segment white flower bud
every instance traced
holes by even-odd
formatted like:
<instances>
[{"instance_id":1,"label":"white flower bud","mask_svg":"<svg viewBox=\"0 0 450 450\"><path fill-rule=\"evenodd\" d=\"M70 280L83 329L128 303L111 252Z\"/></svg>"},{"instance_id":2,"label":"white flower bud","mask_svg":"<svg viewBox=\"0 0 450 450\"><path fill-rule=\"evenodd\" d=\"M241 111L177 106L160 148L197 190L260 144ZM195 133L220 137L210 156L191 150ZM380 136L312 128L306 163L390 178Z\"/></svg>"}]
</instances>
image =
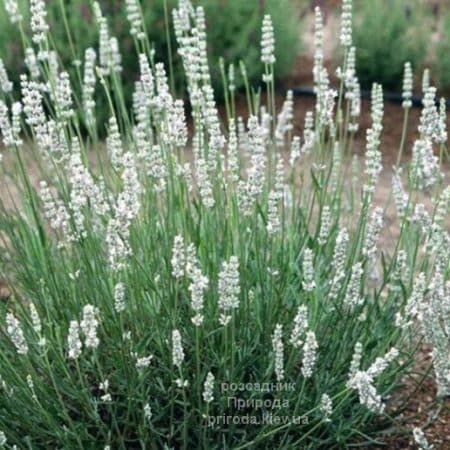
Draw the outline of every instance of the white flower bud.
<instances>
[{"instance_id":1,"label":"white flower bud","mask_svg":"<svg viewBox=\"0 0 450 450\"><path fill-rule=\"evenodd\" d=\"M282 339L282 325L277 324L274 331L272 338L272 345L275 356L275 371L277 382L281 382L284 378L284 347Z\"/></svg>"},{"instance_id":2,"label":"white flower bud","mask_svg":"<svg viewBox=\"0 0 450 450\"><path fill-rule=\"evenodd\" d=\"M411 64L409 61L404 64L403 87L402 95L403 101L402 105L404 109L411 108L412 104L413 86L413 76Z\"/></svg>"},{"instance_id":3,"label":"white flower bud","mask_svg":"<svg viewBox=\"0 0 450 450\"><path fill-rule=\"evenodd\" d=\"M290 343L296 348L300 347L303 343L303 337L305 333L308 328L308 313L307 308L304 304L298 307L298 311L294 319L294 327L291 334L290 339Z\"/></svg>"},{"instance_id":4,"label":"white flower bud","mask_svg":"<svg viewBox=\"0 0 450 450\"><path fill-rule=\"evenodd\" d=\"M71 321L69 326L68 343L68 357L71 359L77 359L81 355L82 347L82 343L80 338L79 325L77 320Z\"/></svg>"},{"instance_id":5,"label":"white flower bud","mask_svg":"<svg viewBox=\"0 0 450 450\"><path fill-rule=\"evenodd\" d=\"M204 389L202 394L203 400L207 403L211 403L214 399L213 390L214 392L214 383L215 379L214 375L210 372L208 372L207 376L204 383Z\"/></svg>"},{"instance_id":6,"label":"white flower bud","mask_svg":"<svg viewBox=\"0 0 450 450\"><path fill-rule=\"evenodd\" d=\"M302 366L301 370L304 377L309 379L313 374L313 370L316 363L317 357L317 352L318 346L315 334L313 331L308 331L306 334L305 342L303 346L303 353Z\"/></svg>"},{"instance_id":7,"label":"white flower bud","mask_svg":"<svg viewBox=\"0 0 450 450\"><path fill-rule=\"evenodd\" d=\"M363 303L364 299L360 294L361 284L361 278L364 272L362 268L362 264L359 262L354 264L352 268L350 280L348 284L344 300L344 305L345 305L352 310Z\"/></svg>"},{"instance_id":8,"label":"white flower bud","mask_svg":"<svg viewBox=\"0 0 450 450\"><path fill-rule=\"evenodd\" d=\"M20 12L17 0L5 0L4 3L6 12L12 24L15 24L20 22L24 19L23 18L22 14Z\"/></svg>"},{"instance_id":9,"label":"white flower bud","mask_svg":"<svg viewBox=\"0 0 450 450\"><path fill-rule=\"evenodd\" d=\"M16 348L18 354L27 354L29 349L22 329L19 321L15 317L12 313L7 313L6 319L6 323L7 327L6 330L12 342Z\"/></svg>"},{"instance_id":10,"label":"white flower bud","mask_svg":"<svg viewBox=\"0 0 450 450\"><path fill-rule=\"evenodd\" d=\"M341 29L340 40L343 47L350 47L352 44L352 0L343 0L342 6L341 23Z\"/></svg>"},{"instance_id":11,"label":"white flower bud","mask_svg":"<svg viewBox=\"0 0 450 450\"><path fill-rule=\"evenodd\" d=\"M303 261L302 265L303 271L303 280L302 285L304 290L308 292L312 292L316 286L314 274L313 259L313 253L311 249L307 248L304 253Z\"/></svg>"},{"instance_id":12,"label":"white flower bud","mask_svg":"<svg viewBox=\"0 0 450 450\"><path fill-rule=\"evenodd\" d=\"M224 326L226 326L231 318L231 311L239 307L240 284L239 283L239 262L237 256L231 256L228 262L224 261L222 264L222 268L219 274L218 288L219 296L219 308L221 312L219 322Z\"/></svg>"},{"instance_id":13,"label":"white flower bud","mask_svg":"<svg viewBox=\"0 0 450 450\"><path fill-rule=\"evenodd\" d=\"M275 41L273 28L272 21L270 15L265 15L263 19L262 27L261 50L261 61L265 64L271 65L275 63Z\"/></svg>"},{"instance_id":14,"label":"white flower bud","mask_svg":"<svg viewBox=\"0 0 450 450\"><path fill-rule=\"evenodd\" d=\"M333 406L332 401L328 394L324 393L321 398L320 405L320 410L324 417L323 418L324 421L327 422L331 421L330 416L332 415L333 411Z\"/></svg>"},{"instance_id":15,"label":"white flower bud","mask_svg":"<svg viewBox=\"0 0 450 450\"><path fill-rule=\"evenodd\" d=\"M184 353L181 340L181 336L179 331L175 329L175 330L172 331L172 361L175 366L179 368L180 368L185 356Z\"/></svg>"},{"instance_id":16,"label":"white flower bud","mask_svg":"<svg viewBox=\"0 0 450 450\"><path fill-rule=\"evenodd\" d=\"M100 342L97 335L97 329L99 325L99 321L97 319L98 314L98 310L92 305L88 304L83 307L83 318L80 324L81 329L85 337L85 346L88 348L97 348Z\"/></svg>"},{"instance_id":17,"label":"white flower bud","mask_svg":"<svg viewBox=\"0 0 450 450\"><path fill-rule=\"evenodd\" d=\"M31 20L30 24L33 35L32 41L37 45L42 44L49 29L46 19L47 13L45 9L45 2L42 0L30 0L30 6Z\"/></svg>"}]
</instances>

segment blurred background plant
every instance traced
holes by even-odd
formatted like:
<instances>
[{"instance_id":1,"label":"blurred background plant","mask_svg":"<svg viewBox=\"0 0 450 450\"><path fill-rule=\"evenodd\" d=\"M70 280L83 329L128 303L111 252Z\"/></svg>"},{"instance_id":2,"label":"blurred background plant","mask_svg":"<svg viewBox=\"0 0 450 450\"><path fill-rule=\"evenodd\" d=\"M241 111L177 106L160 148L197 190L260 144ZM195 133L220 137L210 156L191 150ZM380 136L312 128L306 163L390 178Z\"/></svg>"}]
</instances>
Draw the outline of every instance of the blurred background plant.
<instances>
[{"instance_id":1,"label":"blurred background plant","mask_svg":"<svg viewBox=\"0 0 450 450\"><path fill-rule=\"evenodd\" d=\"M249 79L254 84L259 84L262 67L260 60L260 23L264 14L269 13L272 19L276 40L275 54L276 58L275 69L276 76L280 78L288 74L292 68L300 49L300 31L298 5L305 4L304 0L294 2L290 0L262 0L252 2L247 0L233 0L229 1L211 0L203 0L198 3L204 6L207 19L210 59L213 66L212 72L213 80L219 89L220 72L217 63L221 56L229 63L238 64L240 60L244 61ZM242 87L243 81L241 77L237 75L236 88Z\"/></svg>"},{"instance_id":2,"label":"blurred background plant","mask_svg":"<svg viewBox=\"0 0 450 450\"><path fill-rule=\"evenodd\" d=\"M436 56L434 64L433 71L437 78L439 85L446 93L450 92L450 13L446 13L442 20L436 45Z\"/></svg>"},{"instance_id":3,"label":"blurred background plant","mask_svg":"<svg viewBox=\"0 0 450 450\"><path fill-rule=\"evenodd\" d=\"M409 61L412 65L416 74L424 68L427 56L427 44L429 40L429 32L425 33L423 29L429 29L426 22L430 22L430 8L419 0L406 1L402 0L390 0L381 4L370 0L362 0L355 3L355 24L353 28L355 45L357 49L357 72L361 85L365 88L369 88L373 82L381 83L386 89L397 90L401 88L401 84L404 62Z\"/></svg>"},{"instance_id":4,"label":"blurred background plant","mask_svg":"<svg viewBox=\"0 0 450 450\"><path fill-rule=\"evenodd\" d=\"M238 68L241 60L245 63L249 80L253 84L259 85L261 69L259 50L260 38L260 24L264 14L269 13L272 17L276 39L276 76L281 77L289 73L299 51L299 22L298 3L306 3L290 0L260 0L252 2L245 0L199 0L194 4L203 6L207 17L208 49L212 71L213 85L220 98L222 85L218 57L223 56L226 64L234 63L236 70L235 86L238 90L244 84ZM98 33L90 0L47 0L48 17L54 42L63 66L74 74L74 60L83 61L85 48L92 47L97 50ZM178 96L184 95L183 70L178 57L175 52L175 40L170 12L176 4L176 0L142 0L141 4L150 41L155 51L155 62L162 60L169 71L164 8L166 3L170 25L174 70L174 80ZM118 39L122 56L122 71L123 86L126 103L130 105L135 81L138 77L139 69L133 40L129 33L130 26L127 20L124 1L99 0L100 4L112 35ZM17 90L19 86L19 76L25 71L23 53L19 29L10 23L3 8L0 10L0 56L4 61ZM109 113L105 99L96 98L98 123L102 123ZM20 0L21 13L27 18L29 0ZM67 25L62 19L63 8L67 19ZM70 29L72 44L69 39L66 29ZM101 88L98 88L97 97L101 97ZM30 23L25 19L24 24Z\"/></svg>"}]
</instances>

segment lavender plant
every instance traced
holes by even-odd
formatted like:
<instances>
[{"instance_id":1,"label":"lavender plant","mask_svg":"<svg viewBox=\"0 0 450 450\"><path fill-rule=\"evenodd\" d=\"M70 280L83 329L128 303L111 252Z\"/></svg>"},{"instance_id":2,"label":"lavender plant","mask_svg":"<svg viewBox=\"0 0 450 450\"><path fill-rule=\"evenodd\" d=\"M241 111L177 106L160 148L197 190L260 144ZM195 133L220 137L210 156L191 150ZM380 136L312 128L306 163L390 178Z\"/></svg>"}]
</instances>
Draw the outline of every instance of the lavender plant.
<instances>
[{"instance_id":1,"label":"lavender plant","mask_svg":"<svg viewBox=\"0 0 450 450\"><path fill-rule=\"evenodd\" d=\"M279 112L274 108L274 37L270 16L263 18L262 47L264 94L248 86L248 116L236 118L231 77L226 76L228 115L221 119L214 98L206 50L207 34L203 9L181 0L172 13L179 54L182 60L189 93L189 102L174 98L166 72L141 29L143 21L136 2L125 2L134 11L131 29L140 70L131 111L123 103L120 52L98 3L93 4L100 35L98 50L83 49L82 77L71 79L55 52L43 0L31 2L33 40L24 36L30 57L21 80L21 98L12 96L6 67L0 66L1 85L0 120L5 155L1 178L20 191L19 199L0 205L1 270L15 294L1 306L0 367L0 443L7 448L236 448L325 448L379 442L386 427L403 427L399 417L414 389L398 390L407 374L416 371L413 360L422 342L431 343L438 400L449 395L450 284L449 280L450 238L447 226L450 198L443 171L446 144L445 111L436 109L434 88L428 85L412 163L394 169L393 190L400 230L392 246L380 247L385 209L376 204L374 195L382 168L380 141L383 123L383 94L379 84L372 89L372 125L368 131L364 170L352 164L359 180L349 185L348 167L361 108L351 29L351 1L344 2L341 39L344 50L340 89L332 88L322 55L322 15L316 9L315 109L307 114L303 134L294 135L292 92ZM97 140L93 90L103 88L109 104L106 144ZM14 0L4 3L13 23L19 20ZM410 73L405 81L405 115L410 107ZM34 159L40 182L36 184L27 167ZM416 442L427 442L422 429L414 428Z\"/></svg>"}]
</instances>

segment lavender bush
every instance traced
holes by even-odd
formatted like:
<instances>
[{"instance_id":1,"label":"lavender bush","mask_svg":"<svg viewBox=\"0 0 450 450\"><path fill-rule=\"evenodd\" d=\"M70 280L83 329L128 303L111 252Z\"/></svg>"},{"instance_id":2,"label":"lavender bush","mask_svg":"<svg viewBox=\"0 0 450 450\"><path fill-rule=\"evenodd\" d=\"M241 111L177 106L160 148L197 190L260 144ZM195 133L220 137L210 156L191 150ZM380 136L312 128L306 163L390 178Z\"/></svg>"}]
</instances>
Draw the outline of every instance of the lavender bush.
<instances>
[{"instance_id":1,"label":"lavender bush","mask_svg":"<svg viewBox=\"0 0 450 450\"><path fill-rule=\"evenodd\" d=\"M1 305L0 366L0 444L7 448L120 448L235 448L326 448L379 442L388 426L404 427L399 417L414 389L398 390L406 375L416 371L413 360L423 341L431 344L438 400L450 394L449 336L450 332L449 235L448 222L450 191L442 170L446 149L445 102L436 107L436 91L424 77L424 104L411 162L400 167L405 143L401 141L391 189L401 230L390 246L380 247L385 207L373 200L382 168L380 144L383 125L383 87L374 84L364 166L349 165L361 107L352 36L352 1L344 0L340 40L344 51L338 90L331 86L323 60L321 11L316 9L314 75L316 106L307 116L301 136L294 133L292 91L279 112L275 110L274 87L275 40L271 19L265 16L262 26L263 91L247 86L248 117L237 117L232 77L224 70L227 117L219 118L206 55L207 36L203 9L183 0L173 12L173 25L189 91L189 105L172 96L165 68L151 50L136 1L127 2L140 72L131 112L123 103L120 52L98 3L92 3L99 31L99 50L85 49L80 78L70 78L55 52L43 0L31 0L31 37L22 36L28 48L27 71L21 76L21 99L12 97L6 68L1 67L0 125L4 146L1 180L13 182L21 195L12 203L0 205L1 268L15 295ZM108 99L110 114L106 144L98 141L93 91L100 86ZM411 95L411 70L407 65L404 83L405 131ZM11 22L21 24L15 0L4 1ZM36 187L26 166L33 159L41 181ZM416 427L414 437L424 449L427 444L424 432ZM415 377L419 387L428 372Z\"/></svg>"}]
</instances>

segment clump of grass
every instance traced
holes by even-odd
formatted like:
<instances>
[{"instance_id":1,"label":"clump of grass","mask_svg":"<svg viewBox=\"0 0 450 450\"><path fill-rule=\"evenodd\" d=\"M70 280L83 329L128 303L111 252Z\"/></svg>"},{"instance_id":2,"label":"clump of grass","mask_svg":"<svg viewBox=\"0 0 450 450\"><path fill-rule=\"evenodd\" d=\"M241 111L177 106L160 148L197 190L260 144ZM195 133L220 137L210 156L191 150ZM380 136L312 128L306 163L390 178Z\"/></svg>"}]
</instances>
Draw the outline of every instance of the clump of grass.
<instances>
[{"instance_id":1,"label":"clump of grass","mask_svg":"<svg viewBox=\"0 0 450 450\"><path fill-rule=\"evenodd\" d=\"M249 117L236 117L234 92L225 73L227 117L221 121L214 99L206 53L206 29L203 9L183 0L173 12L176 38L189 88L189 128L184 101L173 98L165 69L148 44L145 33L133 33L140 70L132 112L123 104L120 58L100 7L93 3L100 31L99 56L89 51L79 79L70 79L54 53L43 1L35 0L32 4L32 40L37 58L21 78L22 99L13 99L2 76L1 129L6 152L12 153L14 164L2 167L3 176L13 177L22 195L13 208L0 207L1 269L14 291L10 302L2 303L0 428L2 445L33 448L315 448L379 442L384 429L395 425L409 394L395 393L405 375L413 371L414 356L423 340L433 344L433 364L439 398L449 394L448 338L449 322L449 234L445 228L450 192L441 172L446 140L445 113L435 107L435 89L424 82L425 100L412 163L396 169L392 189L401 230L392 247L380 248L384 209L373 200L381 169L380 141L383 122L382 86L373 86L372 111L364 168L352 167L358 178L352 189L347 180L351 175L347 162L358 127L360 101L351 31L351 2L344 1L341 41L345 51L339 91L330 86L322 55L322 16L316 9L315 110L308 114L302 136L293 134L293 94L289 92L281 111L274 110L274 35L270 16L263 18L262 35L263 91L247 85ZM104 90L111 109L105 150L97 138L92 90L98 82ZM42 181L36 189L24 163L25 141L29 142ZM423 190L432 198L432 211L419 202ZM81 82L82 99L74 97L72 85ZM405 109L409 108L409 74L405 83ZM413 434L423 442L424 434L417 428Z\"/></svg>"}]
</instances>

